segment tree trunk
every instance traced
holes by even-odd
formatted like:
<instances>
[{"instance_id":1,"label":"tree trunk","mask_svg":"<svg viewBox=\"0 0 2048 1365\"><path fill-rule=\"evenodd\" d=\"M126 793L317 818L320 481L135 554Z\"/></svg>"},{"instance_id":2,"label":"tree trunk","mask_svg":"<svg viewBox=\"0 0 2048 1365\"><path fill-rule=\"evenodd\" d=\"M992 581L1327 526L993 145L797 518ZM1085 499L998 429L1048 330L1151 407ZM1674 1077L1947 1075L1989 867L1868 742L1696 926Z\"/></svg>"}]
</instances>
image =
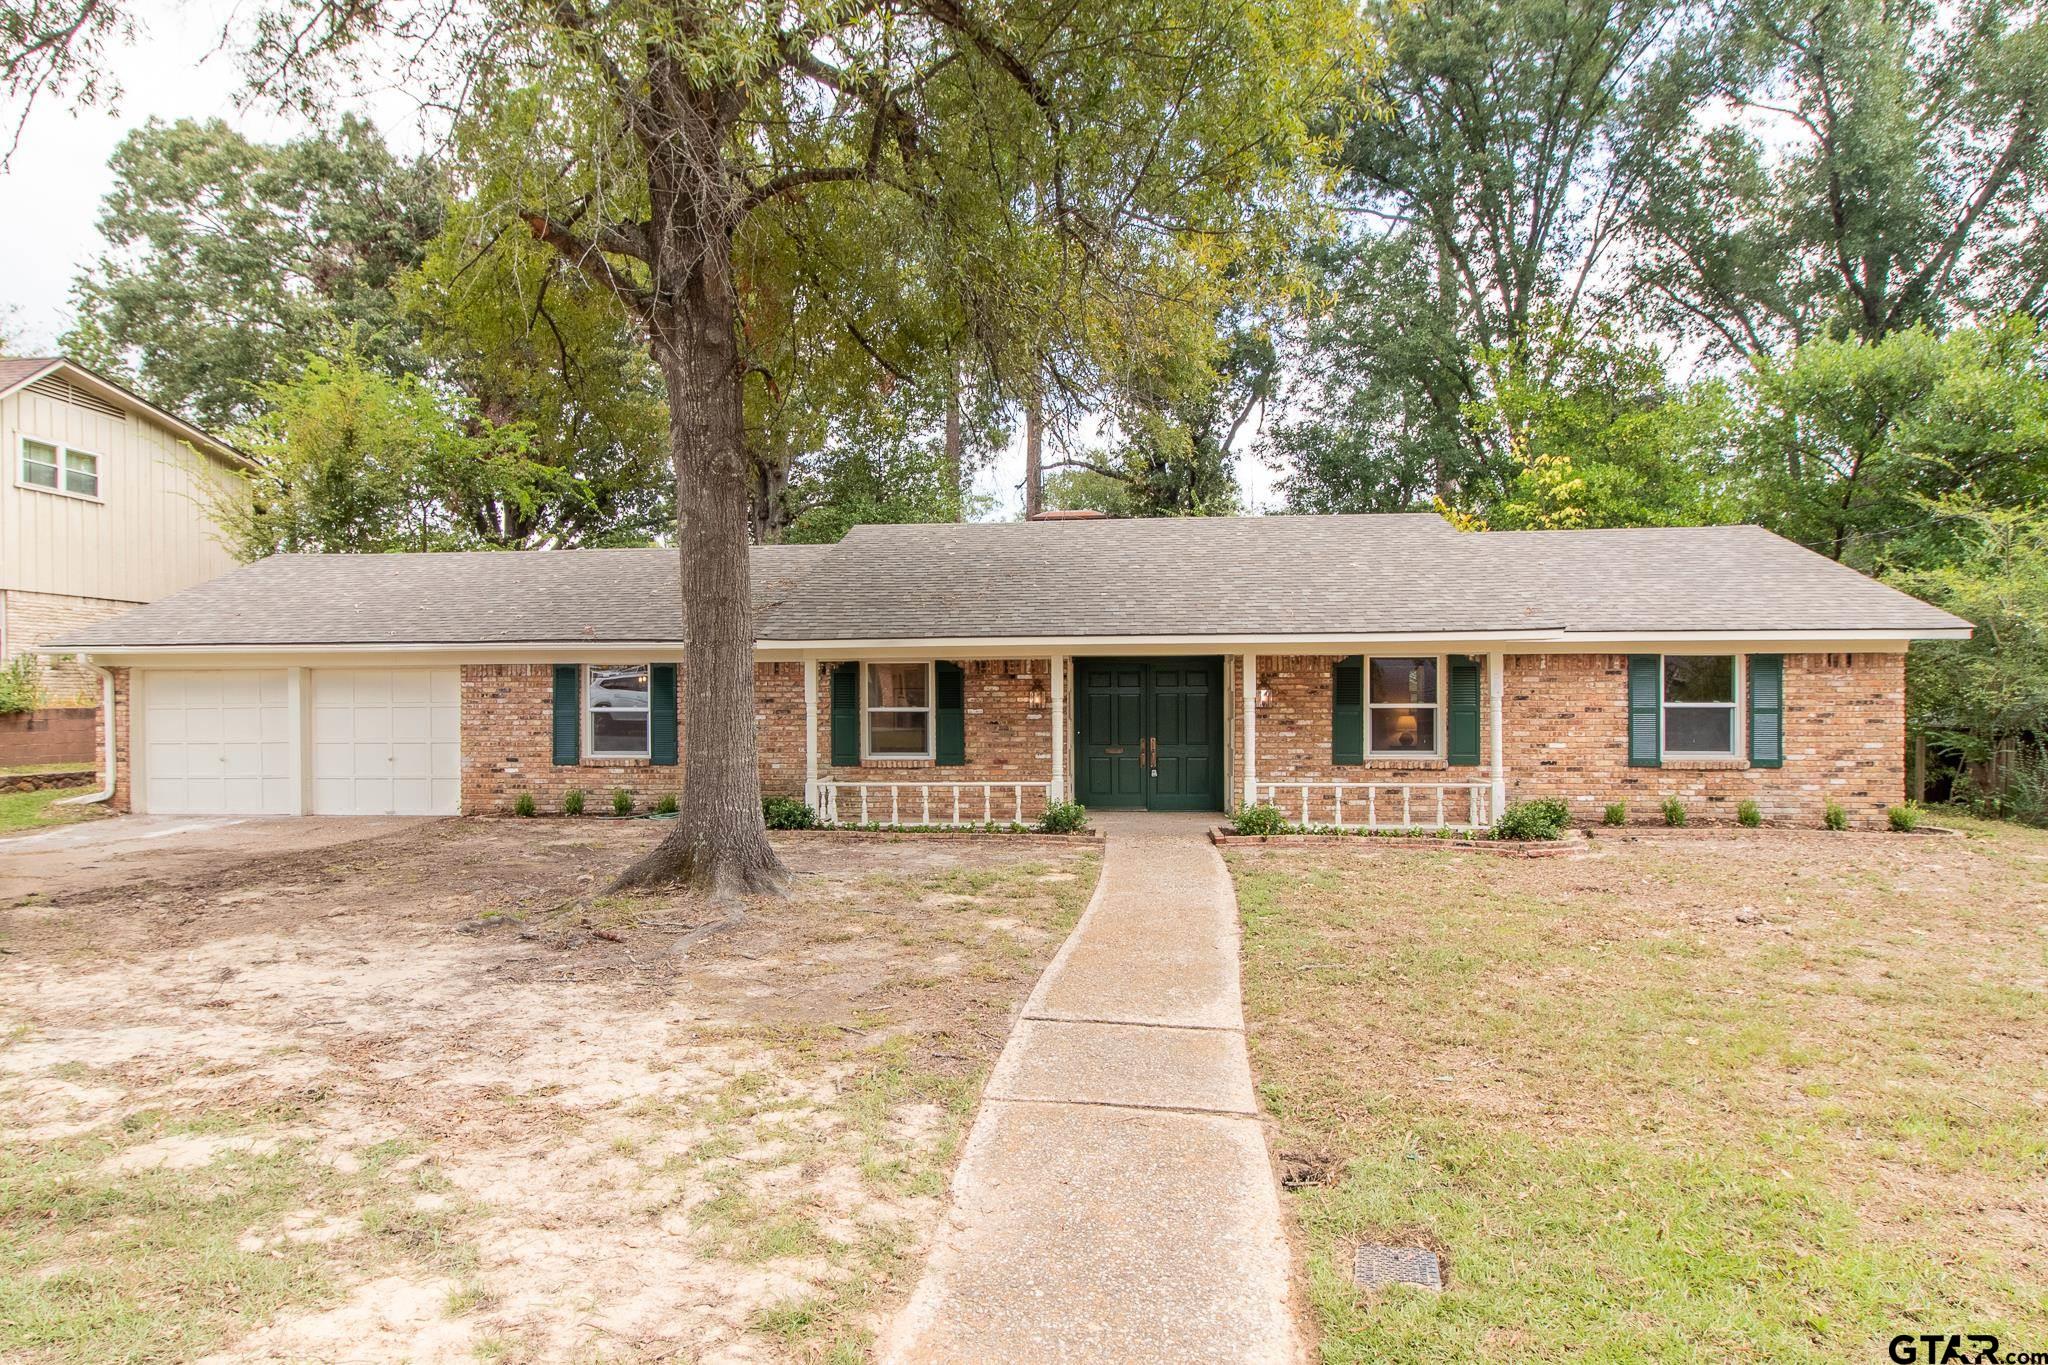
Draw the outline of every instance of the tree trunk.
<instances>
[{"instance_id":1,"label":"tree trunk","mask_svg":"<svg viewBox=\"0 0 2048 1365\"><path fill-rule=\"evenodd\" d=\"M728 243L719 240L703 250L683 287L661 302L653 319L653 348L668 390L685 621L682 684L682 787L678 822L660 844L617 877L613 890L676 883L723 900L786 889L788 875L767 838L760 802L754 705L754 642L748 551L749 473L741 417L741 383Z\"/></svg>"},{"instance_id":2,"label":"tree trunk","mask_svg":"<svg viewBox=\"0 0 2048 1365\"><path fill-rule=\"evenodd\" d=\"M1026 436L1024 492L1024 513L1027 520L1035 519L1042 511L1043 447L1043 429L1042 406L1035 394L1026 405Z\"/></svg>"},{"instance_id":3,"label":"tree trunk","mask_svg":"<svg viewBox=\"0 0 2048 1365\"><path fill-rule=\"evenodd\" d=\"M958 358L949 358L947 396L944 420L944 447L956 508L956 519L964 515L964 441L961 405L961 369Z\"/></svg>"}]
</instances>

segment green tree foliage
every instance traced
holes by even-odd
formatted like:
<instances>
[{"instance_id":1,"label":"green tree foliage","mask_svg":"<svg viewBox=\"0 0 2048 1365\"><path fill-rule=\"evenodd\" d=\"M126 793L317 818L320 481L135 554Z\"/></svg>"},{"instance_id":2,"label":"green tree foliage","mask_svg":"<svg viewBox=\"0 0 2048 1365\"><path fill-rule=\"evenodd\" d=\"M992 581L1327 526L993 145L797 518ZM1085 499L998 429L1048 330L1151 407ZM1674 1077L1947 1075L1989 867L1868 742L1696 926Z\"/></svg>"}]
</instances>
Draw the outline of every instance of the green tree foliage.
<instances>
[{"instance_id":1,"label":"green tree foliage","mask_svg":"<svg viewBox=\"0 0 2048 1365\"><path fill-rule=\"evenodd\" d=\"M1298 421L1277 432L1273 448L1293 469L1282 488L1298 510L1397 510L1437 498L1466 502L1513 478L1517 431L1468 423L1466 405L1493 392L1547 385L1555 376L1538 334L1552 324L1571 332L1598 323L1607 299L1599 286L1623 234L1649 194L1651 156L1679 134L1705 79L1689 55L1706 22L1700 8L1668 0L1453 0L1446 4L1410 5L1388 2L1370 7L1387 34L1387 56L1347 134L1340 189L1355 231L1328 264L1332 307L1310 330Z\"/></svg>"},{"instance_id":2,"label":"green tree foliage","mask_svg":"<svg viewBox=\"0 0 2048 1365\"><path fill-rule=\"evenodd\" d=\"M2048 337L2026 317L1940 335L1918 326L1871 342L1824 339L1806 344L1784 362L1762 361L1750 379L1739 448L1746 478L1744 519L1755 520L1832 557L1867 569L1882 558L1932 564L1949 554L1943 523L1928 523L1925 504L1967 493L1994 509L2048 504Z\"/></svg>"},{"instance_id":3,"label":"green tree foliage","mask_svg":"<svg viewBox=\"0 0 2048 1365\"><path fill-rule=\"evenodd\" d=\"M1922 642L1908 655L1909 709L1915 729L1982 759L1999 741L2017 736L2048 737L2048 513L2036 508L1992 508L1970 498L1958 497L1926 505L1922 512L1955 548L1943 562L1921 568L1890 567L1886 576L1894 584L1970 620L1977 629L1972 639Z\"/></svg>"},{"instance_id":4,"label":"green tree foliage","mask_svg":"<svg viewBox=\"0 0 2048 1365\"><path fill-rule=\"evenodd\" d=\"M1738 512L1726 453L1735 415L1728 388L1716 380L1683 387L1670 383L1658 352L1604 330L1586 337L1552 332L1544 344L1555 352L1547 364L1552 377L1542 384L1518 374L1499 391L1468 406L1467 421L1477 430L1496 429L1509 445L1515 474L1492 502L1474 500L1458 509L1497 530L1709 524L1733 520Z\"/></svg>"},{"instance_id":5,"label":"green tree foliage","mask_svg":"<svg viewBox=\"0 0 2048 1365\"><path fill-rule=\"evenodd\" d=\"M2048 219L2040 212L2048 171L2040 117L2048 102L2048 41L2034 8L1995 0L1843 0L1821 6L1780 0L1743 0L1729 9L1713 44L1717 94L1737 117L1694 121L1684 139L1656 156L1655 193L1638 217L1632 266L1639 294L1667 327L1714 341L1734 355L1782 354L1794 345L1832 335L1874 340L1915 325L1935 326L2014 311L2041 315L2048 293Z\"/></svg>"},{"instance_id":6,"label":"green tree foliage","mask_svg":"<svg viewBox=\"0 0 2048 1365\"><path fill-rule=\"evenodd\" d=\"M545 503L583 500L587 492L562 471L530 458L525 428L492 424L466 399L437 391L417 375L392 378L365 357L347 352L335 358L309 357L298 374L260 389L261 414L235 436L257 467L247 477L248 503L224 502L213 510L239 556L248 559L281 552L431 551L502 547L507 543L494 528L531 517Z\"/></svg>"},{"instance_id":7,"label":"green tree foliage","mask_svg":"<svg viewBox=\"0 0 2048 1365\"><path fill-rule=\"evenodd\" d=\"M417 326L401 312L394 287L439 228L443 198L436 175L425 163L397 159L368 122L344 116L333 130L272 146L251 141L219 121L150 122L126 136L111 158L115 184L104 203L98 226L111 248L80 273L74 292L79 322L61 341L67 352L108 372L130 376L143 397L221 430L254 415L258 389L287 377L305 353L340 339L394 375L418 371Z\"/></svg>"}]
</instances>

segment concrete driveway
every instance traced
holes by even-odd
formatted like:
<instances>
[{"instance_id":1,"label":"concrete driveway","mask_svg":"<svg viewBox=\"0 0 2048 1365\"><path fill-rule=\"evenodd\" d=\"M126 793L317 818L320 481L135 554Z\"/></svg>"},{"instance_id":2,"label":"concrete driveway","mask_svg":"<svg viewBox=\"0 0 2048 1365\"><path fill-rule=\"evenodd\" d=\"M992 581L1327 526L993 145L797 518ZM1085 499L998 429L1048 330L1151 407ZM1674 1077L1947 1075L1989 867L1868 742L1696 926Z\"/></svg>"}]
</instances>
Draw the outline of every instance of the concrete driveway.
<instances>
[{"instance_id":1,"label":"concrete driveway","mask_svg":"<svg viewBox=\"0 0 2048 1365\"><path fill-rule=\"evenodd\" d=\"M230 866L258 857L327 847L408 829L428 821L428 817L307 817L159 816L137 815L96 820L0 840L0 902L38 893L53 895L101 886L113 880L132 881L172 874L187 878L212 866Z\"/></svg>"}]
</instances>

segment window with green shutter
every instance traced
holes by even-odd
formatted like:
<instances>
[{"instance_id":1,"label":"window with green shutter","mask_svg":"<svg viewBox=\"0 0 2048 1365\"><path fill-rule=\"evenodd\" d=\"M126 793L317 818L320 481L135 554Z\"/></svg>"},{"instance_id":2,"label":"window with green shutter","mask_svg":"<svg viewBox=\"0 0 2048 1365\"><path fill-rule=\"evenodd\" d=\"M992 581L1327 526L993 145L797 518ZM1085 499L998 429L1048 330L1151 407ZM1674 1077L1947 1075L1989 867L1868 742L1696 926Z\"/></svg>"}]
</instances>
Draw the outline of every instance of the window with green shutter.
<instances>
[{"instance_id":1,"label":"window with green shutter","mask_svg":"<svg viewBox=\"0 0 2048 1365\"><path fill-rule=\"evenodd\" d=\"M1336 660L1332 666L1331 700L1332 708L1332 763L1336 765L1356 765L1364 763L1364 661L1361 655Z\"/></svg>"},{"instance_id":2,"label":"window with green shutter","mask_svg":"<svg viewBox=\"0 0 2048 1365\"><path fill-rule=\"evenodd\" d=\"M1753 767L1780 768L1783 762L1783 679L1782 655L1749 655L1748 682L1749 720L1749 761Z\"/></svg>"},{"instance_id":3,"label":"window with green shutter","mask_svg":"<svg viewBox=\"0 0 2048 1365\"><path fill-rule=\"evenodd\" d=\"M935 761L937 766L964 766L966 762L964 728L964 670L958 663L938 661L935 666Z\"/></svg>"},{"instance_id":4,"label":"window with green shutter","mask_svg":"<svg viewBox=\"0 0 2048 1365\"><path fill-rule=\"evenodd\" d=\"M1447 760L1451 766L1477 766L1480 762L1480 680L1478 662L1469 656L1452 656L1449 660L1447 739Z\"/></svg>"},{"instance_id":5,"label":"window with green shutter","mask_svg":"<svg viewBox=\"0 0 2048 1365\"><path fill-rule=\"evenodd\" d=\"M831 725L830 762L835 766L859 766L861 759L861 719L859 701L859 683L860 671L858 663L840 663L832 669L830 685L830 709Z\"/></svg>"},{"instance_id":6,"label":"window with green shutter","mask_svg":"<svg viewBox=\"0 0 2048 1365\"><path fill-rule=\"evenodd\" d=\"M572 766L579 763L581 728L580 685L582 668L577 664L556 664L553 670L552 727L552 762L559 766Z\"/></svg>"},{"instance_id":7,"label":"window with green shutter","mask_svg":"<svg viewBox=\"0 0 2048 1365\"><path fill-rule=\"evenodd\" d=\"M649 734L650 762L655 765L674 766L678 763L677 668L675 664L653 664L650 671L650 703Z\"/></svg>"},{"instance_id":8,"label":"window with green shutter","mask_svg":"<svg viewBox=\"0 0 2048 1365\"><path fill-rule=\"evenodd\" d=\"M1628 670L1628 767L1661 767L1661 710L1663 675L1661 655L1629 655Z\"/></svg>"}]
</instances>

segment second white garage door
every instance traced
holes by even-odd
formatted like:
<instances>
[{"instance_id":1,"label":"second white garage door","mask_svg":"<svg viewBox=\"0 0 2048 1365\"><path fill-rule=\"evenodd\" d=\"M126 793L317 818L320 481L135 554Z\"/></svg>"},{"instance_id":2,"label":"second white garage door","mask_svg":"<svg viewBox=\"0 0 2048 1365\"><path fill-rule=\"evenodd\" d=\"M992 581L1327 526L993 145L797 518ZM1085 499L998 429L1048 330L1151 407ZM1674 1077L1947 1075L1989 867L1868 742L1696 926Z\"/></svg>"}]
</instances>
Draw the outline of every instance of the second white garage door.
<instances>
[{"instance_id":1,"label":"second white garage door","mask_svg":"<svg viewBox=\"0 0 2048 1365\"><path fill-rule=\"evenodd\" d=\"M291 759L291 720L286 673L280 670L149 671L136 671L140 693L142 810L160 814L296 814L299 806Z\"/></svg>"},{"instance_id":2,"label":"second white garage door","mask_svg":"<svg viewBox=\"0 0 2048 1365\"><path fill-rule=\"evenodd\" d=\"M364 669L312 671L313 812L338 815L451 815L460 812L459 677L456 669Z\"/></svg>"}]
</instances>

